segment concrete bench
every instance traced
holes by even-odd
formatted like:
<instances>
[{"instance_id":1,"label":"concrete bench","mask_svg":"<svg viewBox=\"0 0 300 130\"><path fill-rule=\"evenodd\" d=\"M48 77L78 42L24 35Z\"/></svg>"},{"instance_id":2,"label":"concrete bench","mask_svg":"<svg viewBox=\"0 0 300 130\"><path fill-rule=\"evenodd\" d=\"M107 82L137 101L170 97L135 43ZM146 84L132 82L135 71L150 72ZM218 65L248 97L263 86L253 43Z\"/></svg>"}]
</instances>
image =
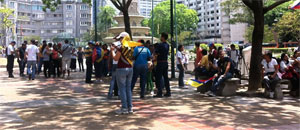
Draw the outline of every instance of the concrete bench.
<instances>
[{"instance_id":1,"label":"concrete bench","mask_svg":"<svg viewBox=\"0 0 300 130\"><path fill-rule=\"evenodd\" d=\"M286 89L290 90L292 88L292 84L290 80L286 79L283 79L279 81L280 86L282 89ZM288 85L288 87L284 87L283 85Z\"/></svg>"},{"instance_id":2,"label":"concrete bench","mask_svg":"<svg viewBox=\"0 0 300 130\"><path fill-rule=\"evenodd\" d=\"M229 78L231 79L227 79L223 84L221 84L220 88L217 93L218 95L225 96L232 96L236 95L236 91L239 85L240 79L238 78Z\"/></svg>"},{"instance_id":3,"label":"concrete bench","mask_svg":"<svg viewBox=\"0 0 300 130\"><path fill-rule=\"evenodd\" d=\"M286 89L290 90L292 86L291 82L289 81L291 80L283 79L279 81L276 86L274 92L274 99L278 100L282 100L284 96L283 91L285 89ZM264 95L265 93L265 97L269 97L270 92L265 89ZM289 86L287 87L282 86L284 85L286 84Z\"/></svg>"}]
</instances>

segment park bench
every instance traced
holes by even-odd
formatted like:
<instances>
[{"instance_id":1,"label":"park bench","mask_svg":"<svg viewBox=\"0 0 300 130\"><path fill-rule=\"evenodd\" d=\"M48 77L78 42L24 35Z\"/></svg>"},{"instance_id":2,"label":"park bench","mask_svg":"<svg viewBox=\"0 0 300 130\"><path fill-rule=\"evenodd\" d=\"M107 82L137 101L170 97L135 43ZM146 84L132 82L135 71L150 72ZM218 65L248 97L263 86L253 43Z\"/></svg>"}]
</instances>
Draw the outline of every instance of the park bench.
<instances>
[{"instance_id":1,"label":"park bench","mask_svg":"<svg viewBox=\"0 0 300 130\"><path fill-rule=\"evenodd\" d=\"M222 84L221 85L217 93L217 95L226 96L232 96L236 94L236 91L239 85L240 79L238 78L231 78L227 80ZM209 91L209 90L213 83L213 81L210 81L205 84L197 88L197 92L204 93L208 91ZM205 76L201 76L197 79L202 80L204 80L210 78Z\"/></svg>"},{"instance_id":2,"label":"park bench","mask_svg":"<svg viewBox=\"0 0 300 130\"><path fill-rule=\"evenodd\" d=\"M226 96L232 96L236 95L236 91L239 86L240 82L240 79L238 78L229 78L231 79L227 79L223 84L222 83L217 93L217 95Z\"/></svg>"},{"instance_id":3,"label":"park bench","mask_svg":"<svg viewBox=\"0 0 300 130\"><path fill-rule=\"evenodd\" d=\"M276 86L274 92L274 99L278 100L282 100L284 96L283 90L288 90L289 92L292 86L291 82L289 81L291 80L283 79L279 81ZM265 88L265 93L264 91L265 97L269 97L269 93ZM286 84L287 86L287 87L285 86Z\"/></svg>"}]
</instances>

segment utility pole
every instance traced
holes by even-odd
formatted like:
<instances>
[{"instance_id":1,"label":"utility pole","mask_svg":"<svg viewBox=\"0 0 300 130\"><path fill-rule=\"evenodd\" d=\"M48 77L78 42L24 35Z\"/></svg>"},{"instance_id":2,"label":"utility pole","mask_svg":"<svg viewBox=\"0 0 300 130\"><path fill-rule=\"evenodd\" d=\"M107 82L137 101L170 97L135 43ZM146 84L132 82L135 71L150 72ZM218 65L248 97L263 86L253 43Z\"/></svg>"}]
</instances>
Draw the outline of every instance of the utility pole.
<instances>
[{"instance_id":1,"label":"utility pole","mask_svg":"<svg viewBox=\"0 0 300 130\"><path fill-rule=\"evenodd\" d=\"M170 10L171 22L170 26L171 32L171 78L174 79L175 77L175 60L174 55L175 57L174 46L175 46L174 43L174 39L173 41L174 37L174 27L173 20L174 22L173 17L173 6L174 8L173 3L175 1L171 0L170 3Z\"/></svg>"},{"instance_id":2,"label":"utility pole","mask_svg":"<svg viewBox=\"0 0 300 130\"><path fill-rule=\"evenodd\" d=\"M94 31L95 35L95 44L97 41L97 0L94 0L94 27L95 33Z\"/></svg>"},{"instance_id":3,"label":"utility pole","mask_svg":"<svg viewBox=\"0 0 300 130\"><path fill-rule=\"evenodd\" d=\"M152 35L152 44L154 44L154 33L155 35L154 30L154 2L153 1L155 0L152 0L152 27L151 31Z\"/></svg>"}]
</instances>

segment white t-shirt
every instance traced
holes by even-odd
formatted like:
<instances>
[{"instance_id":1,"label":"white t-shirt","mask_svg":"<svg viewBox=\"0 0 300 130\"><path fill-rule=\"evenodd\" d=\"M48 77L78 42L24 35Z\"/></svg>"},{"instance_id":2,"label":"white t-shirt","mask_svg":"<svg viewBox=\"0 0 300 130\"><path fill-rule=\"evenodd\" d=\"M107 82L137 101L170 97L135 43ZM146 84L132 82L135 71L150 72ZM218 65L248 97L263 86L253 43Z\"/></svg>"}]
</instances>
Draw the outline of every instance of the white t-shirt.
<instances>
[{"instance_id":1,"label":"white t-shirt","mask_svg":"<svg viewBox=\"0 0 300 130\"><path fill-rule=\"evenodd\" d=\"M274 72L275 72L275 70L274 66L279 64L277 62L275 59L271 59L271 60L268 64L264 58L261 63L264 67L265 72L263 73Z\"/></svg>"},{"instance_id":2,"label":"white t-shirt","mask_svg":"<svg viewBox=\"0 0 300 130\"><path fill-rule=\"evenodd\" d=\"M285 72L285 70L289 65L290 67L290 61L289 64L286 64L285 61L281 61L280 64L280 70L283 72Z\"/></svg>"},{"instance_id":3,"label":"white t-shirt","mask_svg":"<svg viewBox=\"0 0 300 130\"><path fill-rule=\"evenodd\" d=\"M37 53L39 53L39 50L37 46L35 45L30 44L30 45L27 46L26 51L28 55L27 58L28 61L36 61L37 59Z\"/></svg>"},{"instance_id":4,"label":"white t-shirt","mask_svg":"<svg viewBox=\"0 0 300 130\"><path fill-rule=\"evenodd\" d=\"M15 50L13 46L11 45L10 44L7 48L7 55L14 55L12 52Z\"/></svg>"},{"instance_id":5,"label":"white t-shirt","mask_svg":"<svg viewBox=\"0 0 300 130\"><path fill-rule=\"evenodd\" d=\"M233 60L236 64L238 61L238 55L239 55L237 50L234 50L230 51L230 56L231 60Z\"/></svg>"},{"instance_id":6,"label":"white t-shirt","mask_svg":"<svg viewBox=\"0 0 300 130\"><path fill-rule=\"evenodd\" d=\"M182 52L178 51L176 55L176 63L179 64L181 63L177 60L180 59L182 64L184 64L184 55L183 57Z\"/></svg>"}]
</instances>

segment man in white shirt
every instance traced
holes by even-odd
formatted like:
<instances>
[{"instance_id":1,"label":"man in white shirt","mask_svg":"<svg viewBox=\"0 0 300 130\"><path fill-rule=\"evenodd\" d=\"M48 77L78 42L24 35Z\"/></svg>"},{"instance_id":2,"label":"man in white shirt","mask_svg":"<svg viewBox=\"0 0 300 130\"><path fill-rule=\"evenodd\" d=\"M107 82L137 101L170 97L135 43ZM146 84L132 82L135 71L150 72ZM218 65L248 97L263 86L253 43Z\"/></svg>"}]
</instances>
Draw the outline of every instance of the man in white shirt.
<instances>
[{"instance_id":1,"label":"man in white shirt","mask_svg":"<svg viewBox=\"0 0 300 130\"><path fill-rule=\"evenodd\" d=\"M15 53L15 49L14 47L16 43L15 41L12 41L8 47L7 48L7 69L9 76L9 78L14 78L13 73L14 61Z\"/></svg>"},{"instance_id":2,"label":"man in white shirt","mask_svg":"<svg viewBox=\"0 0 300 130\"><path fill-rule=\"evenodd\" d=\"M37 63L38 57L37 57L39 52L39 48L35 45L35 41L33 40L31 40L31 42L27 47L25 53L25 57L27 61L27 69L29 77L29 80L34 80L35 78L36 65Z\"/></svg>"},{"instance_id":3,"label":"man in white shirt","mask_svg":"<svg viewBox=\"0 0 300 130\"><path fill-rule=\"evenodd\" d=\"M235 68L237 68L238 64L239 53L237 49L236 51L236 48L234 44L231 44L231 47L230 45L231 49L229 53L228 52L229 56L234 63L235 64Z\"/></svg>"},{"instance_id":4,"label":"man in white shirt","mask_svg":"<svg viewBox=\"0 0 300 130\"><path fill-rule=\"evenodd\" d=\"M69 78L70 74L70 69L71 59L73 48L70 44L68 40L65 40L65 44L63 45L61 50L62 58L62 64L63 78L65 75L67 69L68 76Z\"/></svg>"},{"instance_id":5,"label":"man in white shirt","mask_svg":"<svg viewBox=\"0 0 300 130\"><path fill-rule=\"evenodd\" d=\"M184 73L185 69L184 64L184 55L181 53L184 51L184 47L183 45L179 45L178 48L178 50L176 55L177 61L176 60L177 66L178 70L179 68L179 73L178 82L179 88L184 88L184 89L188 88L184 86Z\"/></svg>"}]
</instances>

